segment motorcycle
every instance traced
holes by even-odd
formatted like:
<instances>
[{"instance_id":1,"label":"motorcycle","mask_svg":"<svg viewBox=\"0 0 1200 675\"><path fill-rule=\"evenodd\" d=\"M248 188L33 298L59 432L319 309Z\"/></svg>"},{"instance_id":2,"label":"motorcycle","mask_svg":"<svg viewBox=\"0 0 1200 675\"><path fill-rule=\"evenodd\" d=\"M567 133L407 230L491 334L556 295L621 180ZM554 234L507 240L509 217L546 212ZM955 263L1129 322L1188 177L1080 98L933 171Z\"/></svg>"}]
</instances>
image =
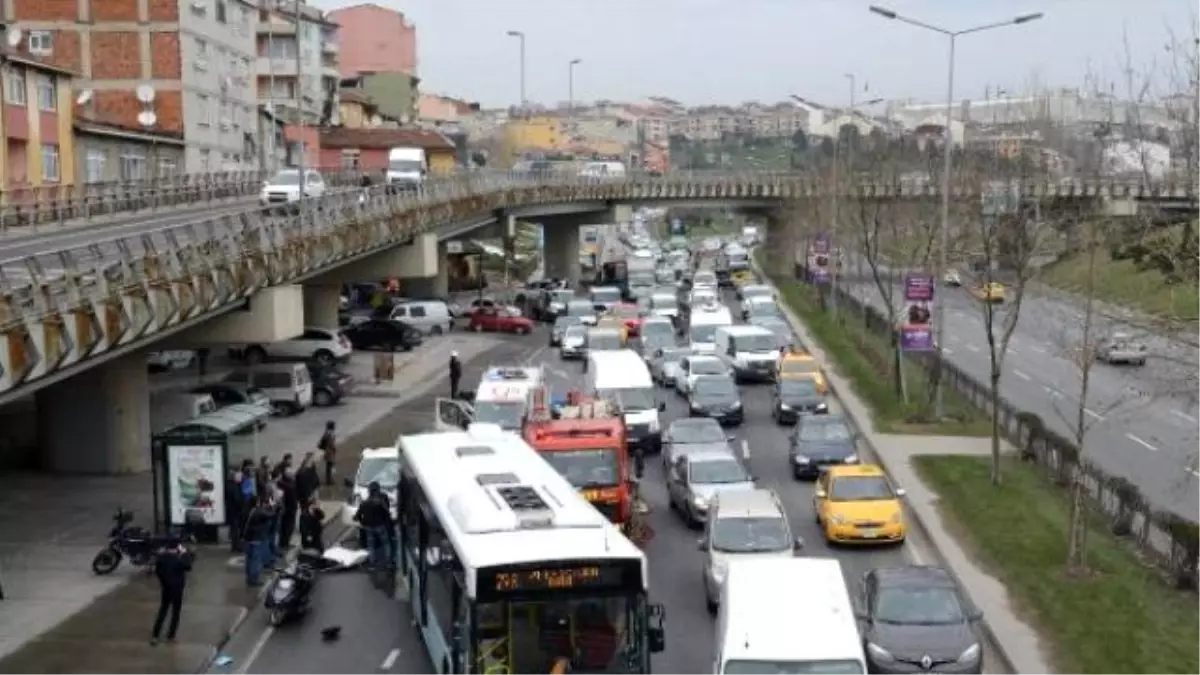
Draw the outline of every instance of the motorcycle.
<instances>
[{"instance_id":1,"label":"motorcycle","mask_svg":"<svg viewBox=\"0 0 1200 675\"><path fill-rule=\"evenodd\" d=\"M308 563L299 561L284 569L276 569L277 574L264 597L264 606L268 611L270 625L277 627L291 619L298 618L309 611L311 597L317 578L318 570Z\"/></svg>"},{"instance_id":2,"label":"motorcycle","mask_svg":"<svg viewBox=\"0 0 1200 675\"><path fill-rule=\"evenodd\" d=\"M113 518L114 526L110 532L108 545L97 553L92 562L93 572L98 575L106 575L114 572L126 556L134 566L152 568L155 562L157 553L166 543L166 537L155 536L147 529L136 526L127 526L133 521L133 513L119 508Z\"/></svg>"}]
</instances>

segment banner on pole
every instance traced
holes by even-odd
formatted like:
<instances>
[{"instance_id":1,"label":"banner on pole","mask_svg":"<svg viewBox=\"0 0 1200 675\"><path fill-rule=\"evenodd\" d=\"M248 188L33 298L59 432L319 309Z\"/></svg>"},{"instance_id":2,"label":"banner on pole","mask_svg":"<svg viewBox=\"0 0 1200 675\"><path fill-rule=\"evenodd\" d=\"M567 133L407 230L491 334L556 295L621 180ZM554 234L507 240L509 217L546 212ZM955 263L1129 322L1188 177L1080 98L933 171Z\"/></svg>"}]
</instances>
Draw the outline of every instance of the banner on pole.
<instances>
[{"instance_id":1,"label":"banner on pole","mask_svg":"<svg viewBox=\"0 0 1200 675\"><path fill-rule=\"evenodd\" d=\"M900 346L903 351L934 351L936 347L932 328L933 306L935 291L935 281L931 276L910 274L904 278L904 296L905 308L900 327Z\"/></svg>"}]
</instances>

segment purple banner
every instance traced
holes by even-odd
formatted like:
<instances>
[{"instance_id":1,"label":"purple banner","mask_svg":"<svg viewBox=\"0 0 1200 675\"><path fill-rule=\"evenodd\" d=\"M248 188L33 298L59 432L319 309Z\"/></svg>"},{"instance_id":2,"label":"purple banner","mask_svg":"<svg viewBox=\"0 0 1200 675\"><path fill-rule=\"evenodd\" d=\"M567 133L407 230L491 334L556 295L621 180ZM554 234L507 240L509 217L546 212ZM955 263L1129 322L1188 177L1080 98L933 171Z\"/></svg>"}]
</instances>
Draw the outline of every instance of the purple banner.
<instances>
[{"instance_id":1,"label":"purple banner","mask_svg":"<svg viewBox=\"0 0 1200 675\"><path fill-rule=\"evenodd\" d=\"M933 333L930 324L906 324L901 327L900 334L900 346L903 351L935 351L935 345Z\"/></svg>"},{"instance_id":2,"label":"purple banner","mask_svg":"<svg viewBox=\"0 0 1200 675\"><path fill-rule=\"evenodd\" d=\"M904 300L907 302L932 302L934 298L935 287L934 278L923 275L910 275L905 276L904 289Z\"/></svg>"},{"instance_id":3,"label":"purple banner","mask_svg":"<svg viewBox=\"0 0 1200 675\"><path fill-rule=\"evenodd\" d=\"M829 283L831 279L831 275L828 267L820 266L812 266L812 278L814 283Z\"/></svg>"}]
</instances>

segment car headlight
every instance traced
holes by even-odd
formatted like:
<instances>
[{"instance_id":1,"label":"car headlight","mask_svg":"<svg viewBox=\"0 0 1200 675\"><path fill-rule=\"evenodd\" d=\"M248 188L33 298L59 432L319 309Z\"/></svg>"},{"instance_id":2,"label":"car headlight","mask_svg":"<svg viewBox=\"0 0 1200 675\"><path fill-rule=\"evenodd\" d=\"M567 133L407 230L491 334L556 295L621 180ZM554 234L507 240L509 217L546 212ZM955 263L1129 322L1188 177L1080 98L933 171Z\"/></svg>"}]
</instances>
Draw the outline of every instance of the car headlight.
<instances>
[{"instance_id":1,"label":"car headlight","mask_svg":"<svg viewBox=\"0 0 1200 675\"><path fill-rule=\"evenodd\" d=\"M826 403L818 403L814 408L814 410L820 412L827 411L828 407Z\"/></svg>"},{"instance_id":2,"label":"car headlight","mask_svg":"<svg viewBox=\"0 0 1200 675\"><path fill-rule=\"evenodd\" d=\"M722 585L727 574L727 564L720 562L712 564L711 575L714 582L718 585Z\"/></svg>"},{"instance_id":3,"label":"car headlight","mask_svg":"<svg viewBox=\"0 0 1200 675\"><path fill-rule=\"evenodd\" d=\"M843 459L843 463L848 464L854 464L858 463L859 459L856 454L852 454Z\"/></svg>"},{"instance_id":4,"label":"car headlight","mask_svg":"<svg viewBox=\"0 0 1200 675\"><path fill-rule=\"evenodd\" d=\"M742 407L742 403L739 399L739 401L735 401L732 405L733 410L741 409Z\"/></svg>"},{"instance_id":5,"label":"car headlight","mask_svg":"<svg viewBox=\"0 0 1200 675\"><path fill-rule=\"evenodd\" d=\"M878 660L892 660L893 658L892 654L878 645L868 642L866 645L867 650L871 657Z\"/></svg>"},{"instance_id":6,"label":"car headlight","mask_svg":"<svg viewBox=\"0 0 1200 675\"><path fill-rule=\"evenodd\" d=\"M810 464L810 459L806 456L802 454L796 454L793 459L796 464Z\"/></svg>"},{"instance_id":7,"label":"car headlight","mask_svg":"<svg viewBox=\"0 0 1200 675\"><path fill-rule=\"evenodd\" d=\"M659 433L660 429L660 423L657 417L650 420L648 425L648 429L650 433Z\"/></svg>"},{"instance_id":8,"label":"car headlight","mask_svg":"<svg viewBox=\"0 0 1200 675\"><path fill-rule=\"evenodd\" d=\"M699 496L694 496L692 499L692 503L695 508L699 510L703 511L707 509L708 503L705 499Z\"/></svg>"},{"instance_id":9,"label":"car headlight","mask_svg":"<svg viewBox=\"0 0 1200 675\"><path fill-rule=\"evenodd\" d=\"M893 514L889 520L891 524L900 524L902 520L902 514L898 511Z\"/></svg>"},{"instance_id":10,"label":"car headlight","mask_svg":"<svg viewBox=\"0 0 1200 675\"><path fill-rule=\"evenodd\" d=\"M962 664L975 662L979 658L981 651L979 644L973 644L962 652L957 658L957 662Z\"/></svg>"},{"instance_id":11,"label":"car headlight","mask_svg":"<svg viewBox=\"0 0 1200 675\"><path fill-rule=\"evenodd\" d=\"M793 409L790 405L781 402L780 405L780 410L788 412L792 411Z\"/></svg>"},{"instance_id":12,"label":"car headlight","mask_svg":"<svg viewBox=\"0 0 1200 675\"><path fill-rule=\"evenodd\" d=\"M834 514L830 519L833 524L840 525L845 523L845 517L839 514Z\"/></svg>"}]
</instances>

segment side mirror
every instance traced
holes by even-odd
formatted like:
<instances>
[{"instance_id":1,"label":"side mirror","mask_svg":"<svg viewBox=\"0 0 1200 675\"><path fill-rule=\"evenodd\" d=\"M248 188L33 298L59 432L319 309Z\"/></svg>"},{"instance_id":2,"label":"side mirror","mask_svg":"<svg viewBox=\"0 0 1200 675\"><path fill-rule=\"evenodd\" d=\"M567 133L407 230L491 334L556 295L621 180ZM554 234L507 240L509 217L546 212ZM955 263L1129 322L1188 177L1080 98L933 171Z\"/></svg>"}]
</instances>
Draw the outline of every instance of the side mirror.
<instances>
[{"instance_id":1,"label":"side mirror","mask_svg":"<svg viewBox=\"0 0 1200 675\"><path fill-rule=\"evenodd\" d=\"M665 412L666 410L666 403L664 402L659 402L657 408L657 410L661 412Z\"/></svg>"},{"instance_id":2,"label":"side mirror","mask_svg":"<svg viewBox=\"0 0 1200 675\"><path fill-rule=\"evenodd\" d=\"M827 497L825 490L821 489L817 489L814 494L817 499L823 499Z\"/></svg>"},{"instance_id":3,"label":"side mirror","mask_svg":"<svg viewBox=\"0 0 1200 675\"><path fill-rule=\"evenodd\" d=\"M698 538L696 542L698 550L703 551L706 549L706 540L703 538Z\"/></svg>"},{"instance_id":4,"label":"side mirror","mask_svg":"<svg viewBox=\"0 0 1200 675\"><path fill-rule=\"evenodd\" d=\"M897 489L896 488L895 493L897 497L904 497L906 494L906 490L902 489Z\"/></svg>"},{"instance_id":5,"label":"side mirror","mask_svg":"<svg viewBox=\"0 0 1200 675\"><path fill-rule=\"evenodd\" d=\"M981 621L983 617L983 613L979 610L975 610L970 612L968 616L968 621Z\"/></svg>"},{"instance_id":6,"label":"side mirror","mask_svg":"<svg viewBox=\"0 0 1200 675\"><path fill-rule=\"evenodd\" d=\"M344 487L351 489L354 487L354 483L353 479L349 477L345 477L343 480Z\"/></svg>"},{"instance_id":7,"label":"side mirror","mask_svg":"<svg viewBox=\"0 0 1200 675\"><path fill-rule=\"evenodd\" d=\"M803 549L805 545L803 538L797 536L793 543L793 547L794 551L799 551Z\"/></svg>"}]
</instances>

